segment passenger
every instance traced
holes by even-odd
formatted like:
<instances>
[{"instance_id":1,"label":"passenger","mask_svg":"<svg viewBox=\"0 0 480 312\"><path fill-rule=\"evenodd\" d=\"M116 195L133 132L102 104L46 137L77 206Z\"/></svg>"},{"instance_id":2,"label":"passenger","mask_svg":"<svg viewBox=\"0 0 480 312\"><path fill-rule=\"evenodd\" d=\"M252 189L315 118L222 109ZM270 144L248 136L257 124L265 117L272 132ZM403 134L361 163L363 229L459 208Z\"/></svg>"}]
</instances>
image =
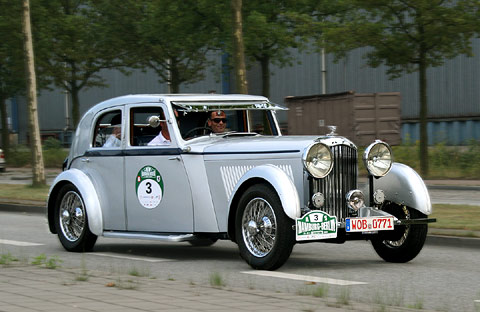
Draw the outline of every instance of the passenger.
<instances>
[{"instance_id":1,"label":"passenger","mask_svg":"<svg viewBox=\"0 0 480 312\"><path fill-rule=\"evenodd\" d=\"M167 128L166 124L161 126L161 130L155 138L154 138L147 144L148 146L169 145L171 144L170 136L168 132L168 130L163 130Z\"/></svg>"},{"instance_id":2,"label":"passenger","mask_svg":"<svg viewBox=\"0 0 480 312\"><path fill-rule=\"evenodd\" d=\"M120 147L121 145L121 114L115 114L117 115L113 116L110 123L112 128L112 132L104 144L103 147Z\"/></svg>"},{"instance_id":3,"label":"passenger","mask_svg":"<svg viewBox=\"0 0 480 312\"><path fill-rule=\"evenodd\" d=\"M169 145L171 144L171 140L170 135L168 131L168 127L166 122L164 121L160 121L161 130L155 138L154 138L147 144L148 146ZM179 122L178 119L178 113L176 109L175 108L174 113L177 118L177 123ZM161 115L161 119L165 120L165 117L162 111Z\"/></svg>"},{"instance_id":4,"label":"passenger","mask_svg":"<svg viewBox=\"0 0 480 312\"><path fill-rule=\"evenodd\" d=\"M226 115L224 111L220 110L216 111L210 112L209 118L207 122L209 126L213 133L221 133L225 132L227 119L226 120Z\"/></svg>"}]
</instances>

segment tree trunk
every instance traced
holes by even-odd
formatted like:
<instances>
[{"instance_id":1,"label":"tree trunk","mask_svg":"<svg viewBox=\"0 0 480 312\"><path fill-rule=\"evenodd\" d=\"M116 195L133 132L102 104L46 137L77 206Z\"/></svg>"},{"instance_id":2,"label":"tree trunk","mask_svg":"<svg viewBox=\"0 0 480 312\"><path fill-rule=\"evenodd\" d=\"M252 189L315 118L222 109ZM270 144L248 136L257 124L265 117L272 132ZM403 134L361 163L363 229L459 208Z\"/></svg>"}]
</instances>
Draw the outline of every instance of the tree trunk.
<instances>
[{"instance_id":1,"label":"tree trunk","mask_svg":"<svg viewBox=\"0 0 480 312\"><path fill-rule=\"evenodd\" d=\"M179 93L180 84L179 77L179 71L177 65L177 64L175 61L171 61L170 66L170 93Z\"/></svg>"},{"instance_id":2,"label":"tree trunk","mask_svg":"<svg viewBox=\"0 0 480 312\"><path fill-rule=\"evenodd\" d=\"M30 18L30 9L29 0L23 0L23 29L24 41L25 59L27 75L26 84L27 82L28 119L31 142L32 160L32 168L33 178L32 182L33 186L40 186L46 184L45 174L42 150L41 146L40 133L38 121L37 101L36 88L36 82L32 36Z\"/></svg>"},{"instance_id":3,"label":"tree trunk","mask_svg":"<svg viewBox=\"0 0 480 312\"><path fill-rule=\"evenodd\" d=\"M6 96L2 94L0 94L0 111L2 118L1 116L2 135L1 133L2 141L2 145L1 145L5 155L6 160L8 161L9 157L10 147L9 132L8 125L6 101Z\"/></svg>"},{"instance_id":4,"label":"tree trunk","mask_svg":"<svg viewBox=\"0 0 480 312\"><path fill-rule=\"evenodd\" d=\"M235 76L235 92L242 94L248 94L248 89L246 71L243 37L242 24L242 0L231 0L231 6L233 17L233 56Z\"/></svg>"},{"instance_id":5,"label":"tree trunk","mask_svg":"<svg viewBox=\"0 0 480 312\"><path fill-rule=\"evenodd\" d=\"M423 178L427 177L429 172L428 155L428 143L427 120L428 109L427 94L427 82L426 73L427 69L425 59L425 54L421 52L420 55L419 69L420 103L420 112L419 116L420 122L420 171Z\"/></svg>"},{"instance_id":6,"label":"tree trunk","mask_svg":"<svg viewBox=\"0 0 480 312\"><path fill-rule=\"evenodd\" d=\"M260 60L260 61L262 73L262 95L266 97L270 97L270 74L269 65L270 59L267 55Z\"/></svg>"}]
</instances>

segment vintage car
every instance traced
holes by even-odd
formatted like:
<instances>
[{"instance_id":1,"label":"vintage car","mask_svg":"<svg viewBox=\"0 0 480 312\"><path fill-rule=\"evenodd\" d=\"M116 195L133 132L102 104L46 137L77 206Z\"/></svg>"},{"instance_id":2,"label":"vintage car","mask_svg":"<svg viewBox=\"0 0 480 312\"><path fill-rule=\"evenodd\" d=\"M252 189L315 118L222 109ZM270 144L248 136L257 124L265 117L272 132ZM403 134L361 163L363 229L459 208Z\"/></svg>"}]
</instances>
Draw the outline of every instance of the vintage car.
<instances>
[{"instance_id":1,"label":"vintage car","mask_svg":"<svg viewBox=\"0 0 480 312\"><path fill-rule=\"evenodd\" d=\"M227 239L237 243L242 258L253 268L271 270L278 268L287 261L296 243L317 242L342 243L348 240L362 239L371 241L375 250L385 261L406 262L416 257L423 247L432 210L428 191L419 175L409 167L392 161L392 150L386 142L376 141L366 148L363 158L369 175L362 191L358 184L357 146L349 140L336 134L333 126L325 135L305 136L282 136L276 117L277 111L286 109L261 96L208 94L204 95L173 94L169 95L132 95L119 97L97 104L87 111L79 123L63 171L51 185L47 206L47 214L50 231L58 236L62 245L69 251L87 251L92 249L98 236L188 242L195 246L208 246L220 239Z\"/></svg>"}]
</instances>

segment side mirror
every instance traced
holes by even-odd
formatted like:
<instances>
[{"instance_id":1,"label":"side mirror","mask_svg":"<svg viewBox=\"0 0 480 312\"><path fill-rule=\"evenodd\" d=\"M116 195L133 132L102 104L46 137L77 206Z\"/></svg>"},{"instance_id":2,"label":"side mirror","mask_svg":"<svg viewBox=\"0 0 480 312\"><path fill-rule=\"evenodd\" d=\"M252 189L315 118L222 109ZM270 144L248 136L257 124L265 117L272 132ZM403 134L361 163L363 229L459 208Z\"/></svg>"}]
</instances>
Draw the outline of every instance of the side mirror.
<instances>
[{"instance_id":1,"label":"side mirror","mask_svg":"<svg viewBox=\"0 0 480 312\"><path fill-rule=\"evenodd\" d=\"M160 124L161 120L160 120L159 116L151 116L147 118L148 124L153 128L157 128Z\"/></svg>"}]
</instances>

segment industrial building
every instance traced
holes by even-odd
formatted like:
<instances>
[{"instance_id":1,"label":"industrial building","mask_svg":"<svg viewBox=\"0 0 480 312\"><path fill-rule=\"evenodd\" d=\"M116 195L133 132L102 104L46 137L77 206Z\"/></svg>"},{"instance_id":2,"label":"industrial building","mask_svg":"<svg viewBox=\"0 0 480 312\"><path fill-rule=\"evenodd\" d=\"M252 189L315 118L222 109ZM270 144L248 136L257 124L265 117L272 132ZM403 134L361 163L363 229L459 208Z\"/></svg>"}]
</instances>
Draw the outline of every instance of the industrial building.
<instances>
[{"instance_id":1,"label":"industrial building","mask_svg":"<svg viewBox=\"0 0 480 312\"><path fill-rule=\"evenodd\" d=\"M408 74L393 80L388 79L385 67L369 68L363 58L365 49L358 49L349 53L347 57L335 64L333 55L323 55L319 53L302 53L292 51L299 63L289 67L279 68L271 64L270 100L283 106L287 97L351 92L360 93L380 93L399 92L401 100L400 110L401 140L413 142L419 139L419 96L418 73ZM480 39L473 39L473 57L459 56L451 60L447 60L443 66L429 69L427 73L428 85L428 122L429 144L441 142L452 145L463 145L472 140L480 141ZM116 96L138 93L169 93L167 84L158 82L158 78L154 72L135 70L128 76L116 70L101 72L108 85L108 88L94 88L83 91L80 96L81 114L97 103ZM52 136L58 138L68 147L72 134L70 101L64 90L56 88L52 91L40 90L38 101L38 114L42 138ZM224 55L209 55L217 64L205 72L205 80L191 85L182 85L180 89L181 93L205 93L213 90L218 93L232 93L234 85L231 81L231 75L220 72L227 59ZM9 100L7 106L9 125L14 143L24 144L28 142L27 117L26 102L24 98L17 97ZM248 73L249 94L261 94L261 78L260 67L252 63ZM279 114L283 128L287 129L288 120L286 111Z\"/></svg>"}]
</instances>

